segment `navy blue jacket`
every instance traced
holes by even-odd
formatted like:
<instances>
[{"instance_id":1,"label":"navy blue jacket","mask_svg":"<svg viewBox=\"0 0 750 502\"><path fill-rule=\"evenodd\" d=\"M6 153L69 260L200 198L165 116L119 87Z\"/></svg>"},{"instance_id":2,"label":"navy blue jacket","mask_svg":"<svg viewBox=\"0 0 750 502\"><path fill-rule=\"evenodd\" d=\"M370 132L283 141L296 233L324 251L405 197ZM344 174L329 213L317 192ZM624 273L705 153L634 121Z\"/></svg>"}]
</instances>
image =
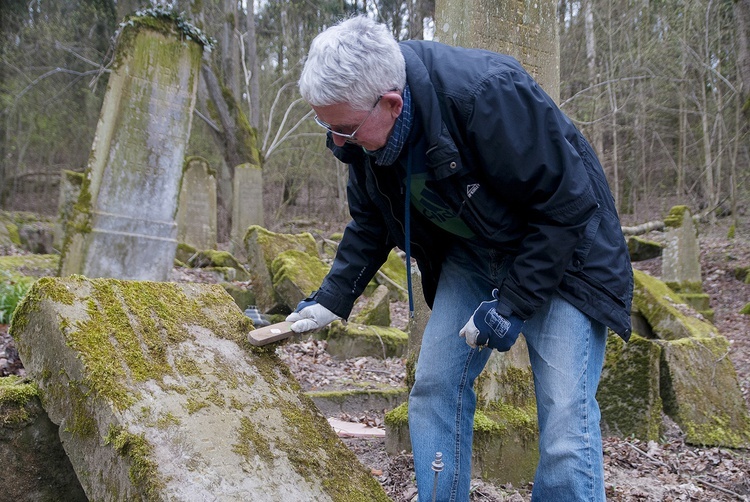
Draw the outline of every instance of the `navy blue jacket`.
<instances>
[{"instance_id":1,"label":"navy blue jacket","mask_svg":"<svg viewBox=\"0 0 750 502\"><path fill-rule=\"evenodd\" d=\"M407 140L396 164L403 164L410 155L425 161L432 187L485 245L494 247L515 257L507 277L499 287L501 301L497 311L506 316L512 313L527 319L556 292L584 312L604 324L627 340L631 332L630 315L633 281L630 260L613 199L600 164L589 143L549 97L512 57L481 50L456 48L434 42L410 41L401 43L416 118L410 140L421 134L422 143ZM393 246L405 248L404 186L395 166L375 166L373 160L354 144L336 148L329 135L328 145L338 159L349 164L348 201L352 219L345 231L331 270L313 298L344 319ZM431 307L446 246L456 237L443 232L416 211L411 211L411 252L420 267L425 300Z\"/></svg>"}]
</instances>

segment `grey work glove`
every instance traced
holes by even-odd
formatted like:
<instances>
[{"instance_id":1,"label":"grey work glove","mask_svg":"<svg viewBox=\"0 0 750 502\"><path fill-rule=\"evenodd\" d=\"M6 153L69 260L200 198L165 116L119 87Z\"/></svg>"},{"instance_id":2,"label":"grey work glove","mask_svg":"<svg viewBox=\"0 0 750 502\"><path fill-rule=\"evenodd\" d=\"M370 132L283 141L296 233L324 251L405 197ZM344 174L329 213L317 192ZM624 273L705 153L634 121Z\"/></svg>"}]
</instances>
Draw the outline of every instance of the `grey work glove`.
<instances>
[{"instance_id":1,"label":"grey work glove","mask_svg":"<svg viewBox=\"0 0 750 502\"><path fill-rule=\"evenodd\" d=\"M296 333L302 333L320 329L326 326L335 320L340 320L341 318L326 308L315 301L306 299L300 302L294 312L287 316L286 321L292 322L291 329Z\"/></svg>"}]
</instances>

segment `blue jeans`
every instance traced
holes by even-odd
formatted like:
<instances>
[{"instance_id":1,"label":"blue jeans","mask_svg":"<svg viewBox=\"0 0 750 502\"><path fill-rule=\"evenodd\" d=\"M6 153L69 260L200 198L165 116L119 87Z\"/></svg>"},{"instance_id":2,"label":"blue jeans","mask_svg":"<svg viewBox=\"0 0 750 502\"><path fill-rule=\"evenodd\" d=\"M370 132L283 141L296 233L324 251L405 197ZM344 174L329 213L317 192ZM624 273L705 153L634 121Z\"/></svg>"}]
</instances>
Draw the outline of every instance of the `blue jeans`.
<instances>
[{"instance_id":1,"label":"blue jeans","mask_svg":"<svg viewBox=\"0 0 750 502\"><path fill-rule=\"evenodd\" d=\"M491 292L507 274L510 258L500 252L461 243L453 246L444 263L430 319L425 329L417 365L415 382L409 397L409 425L420 501L431 502L435 475L432 466L436 451L442 452L445 467L438 477L437 501L469 501L473 423L476 400L473 384L489 358L491 350L472 349L457 334L481 302L491 298ZM587 316L556 294L525 325L523 331L528 345L538 411L540 460L537 468L532 496L532 501L605 501L599 408L595 396L602 369L607 332L605 326Z\"/></svg>"}]
</instances>

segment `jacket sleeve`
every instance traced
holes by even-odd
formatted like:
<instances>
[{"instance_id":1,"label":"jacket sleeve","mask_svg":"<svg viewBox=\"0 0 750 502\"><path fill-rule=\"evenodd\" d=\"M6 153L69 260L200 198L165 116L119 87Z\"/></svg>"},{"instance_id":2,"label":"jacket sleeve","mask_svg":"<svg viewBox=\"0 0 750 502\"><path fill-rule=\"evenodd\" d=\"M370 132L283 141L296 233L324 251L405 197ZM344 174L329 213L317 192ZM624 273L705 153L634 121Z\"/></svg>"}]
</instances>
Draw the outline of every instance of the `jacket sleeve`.
<instances>
[{"instance_id":1,"label":"jacket sleeve","mask_svg":"<svg viewBox=\"0 0 750 502\"><path fill-rule=\"evenodd\" d=\"M316 301L344 319L348 318L354 303L385 261L393 246L390 242L383 217L366 194L364 167L350 165L347 191L349 208L352 220L346 227L331 268L318 291L311 297Z\"/></svg>"},{"instance_id":2,"label":"jacket sleeve","mask_svg":"<svg viewBox=\"0 0 750 502\"><path fill-rule=\"evenodd\" d=\"M527 227L509 273L500 288L500 313L505 315L515 314L527 319L549 299L559 285L588 224L598 207L586 168L575 146L580 133L530 76L522 70L505 68L494 73L477 85L472 105L467 114L467 138L499 203L505 205Z\"/></svg>"}]
</instances>

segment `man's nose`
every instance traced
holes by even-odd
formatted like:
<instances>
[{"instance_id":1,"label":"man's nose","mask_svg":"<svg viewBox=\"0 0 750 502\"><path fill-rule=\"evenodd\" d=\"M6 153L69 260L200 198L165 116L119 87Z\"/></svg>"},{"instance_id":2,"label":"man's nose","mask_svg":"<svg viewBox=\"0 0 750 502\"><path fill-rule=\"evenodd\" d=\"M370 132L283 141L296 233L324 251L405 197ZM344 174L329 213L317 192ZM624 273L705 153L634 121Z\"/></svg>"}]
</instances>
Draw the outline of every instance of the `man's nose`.
<instances>
[{"instance_id":1,"label":"man's nose","mask_svg":"<svg viewBox=\"0 0 750 502\"><path fill-rule=\"evenodd\" d=\"M341 147L345 145L346 141L346 139L337 135L333 134L332 136L334 144L337 146Z\"/></svg>"}]
</instances>

